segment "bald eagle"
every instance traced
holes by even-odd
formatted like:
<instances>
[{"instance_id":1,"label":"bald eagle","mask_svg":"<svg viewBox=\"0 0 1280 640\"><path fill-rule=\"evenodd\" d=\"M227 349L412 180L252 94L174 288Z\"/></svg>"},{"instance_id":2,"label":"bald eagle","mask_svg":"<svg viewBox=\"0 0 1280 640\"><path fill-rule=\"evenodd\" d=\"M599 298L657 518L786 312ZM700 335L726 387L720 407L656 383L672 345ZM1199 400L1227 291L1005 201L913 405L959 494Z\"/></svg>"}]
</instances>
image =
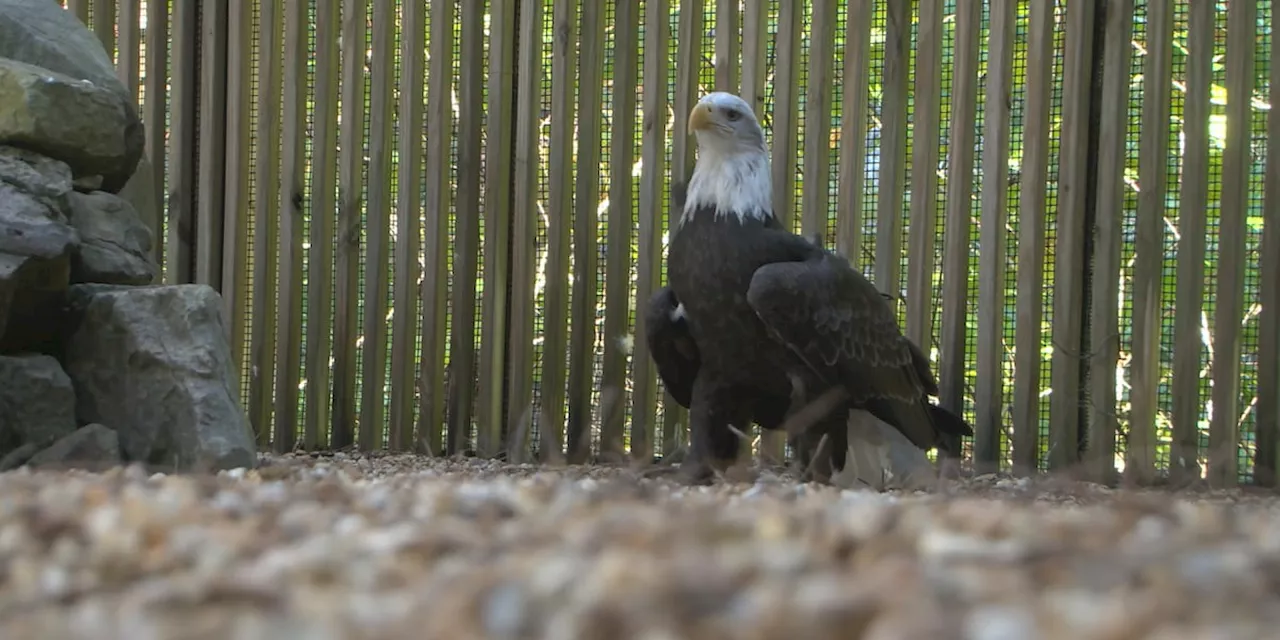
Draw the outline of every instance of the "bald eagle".
<instances>
[{"instance_id":1,"label":"bald eagle","mask_svg":"<svg viewBox=\"0 0 1280 640\"><path fill-rule=\"evenodd\" d=\"M705 481L734 462L741 442L730 426L742 429L753 421L768 429L781 427L788 416L821 397L838 399L801 438L802 450L812 452L817 439L828 436L831 471L843 468L849 408L864 409L902 432L912 443L926 450L945 443L944 435L973 435L965 421L930 403L927 395L937 393L937 384L922 353L901 334L893 312L878 290L840 256L784 228L773 213L768 151L762 128L747 103L733 94L717 92L703 96L689 116L689 134L697 137L698 159L687 187L678 187L675 197L680 213L668 249L668 285L652 295L644 316L647 343L662 380L675 399L690 410L691 447L681 469L690 481Z\"/></svg>"}]
</instances>

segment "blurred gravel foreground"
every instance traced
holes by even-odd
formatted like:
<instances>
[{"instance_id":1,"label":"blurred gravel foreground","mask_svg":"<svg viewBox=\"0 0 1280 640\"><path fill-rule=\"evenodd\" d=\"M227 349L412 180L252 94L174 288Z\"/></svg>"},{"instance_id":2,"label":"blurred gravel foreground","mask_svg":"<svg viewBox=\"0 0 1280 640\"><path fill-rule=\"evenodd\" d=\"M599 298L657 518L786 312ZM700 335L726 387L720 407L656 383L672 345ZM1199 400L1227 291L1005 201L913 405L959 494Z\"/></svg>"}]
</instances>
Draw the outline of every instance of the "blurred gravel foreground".
<instances>
[{"instance_id":1,"label":"blurred gravel foreground","mask_svg":"<svg viewBox=\"0 0 1280 640\"><path fill-rule=\"evenodd\" d=\"M1280 517L1275 496L1258 492L1134 493L1063 481L1037 484L985 475L930 492L880 493L807 485L766 473L753 482L692 489L618 468L543 469L480 461L337 453L331 456L263 456L262 469L201 476L150 474L138 466L101 473L18 470L0 475L0 638L189 639L678 639L986 639L1280 638Z\"/></svg>"}]
</instances>

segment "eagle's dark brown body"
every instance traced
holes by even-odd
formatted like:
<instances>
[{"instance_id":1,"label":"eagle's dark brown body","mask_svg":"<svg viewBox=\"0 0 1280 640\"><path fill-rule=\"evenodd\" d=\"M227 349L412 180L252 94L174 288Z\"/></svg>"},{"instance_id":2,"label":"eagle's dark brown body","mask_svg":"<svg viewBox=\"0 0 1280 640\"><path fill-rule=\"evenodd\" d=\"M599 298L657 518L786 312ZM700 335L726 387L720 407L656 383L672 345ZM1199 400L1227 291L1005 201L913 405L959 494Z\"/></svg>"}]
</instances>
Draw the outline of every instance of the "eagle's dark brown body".
<instances>
[{"instance_id":1,"label":"eagle's dark brown body","mask_svg":"<svg viewBox=\"0 0 1280 640\"><path fill-rule=\"evenodd\" d=\"M683 306L685 320L697 351L697 373L690 388L691 425L706 424L705 428L693 428L690 460L697 466L704 457L723 462L736 458L741 439L728 428L730 424L744 432L753 421L770 430L782 426L795 391L790 373L795 367L795 357L783 343L773 338L747 301L747 291L758 268L770 263L799 261L819 257L821 249L782 228L775 218L739 220L735 215L714 217L711 211L700 211L683 224L670 242L668 264L671 290ZM838 470L844 463L846 433L844 426L847 409L840 409L805 435L808 440L828 434L833 465ZM809 389L821 384L805 375ZM699 468L694 475L710 471Z\"/></svg>"},{"instance_id":2,"label":"eagle's dark brown body","mask_svg":"<svg viewBox=\"0 0 1280 640\"><path fill-rule=\"evenodd\" d=\"M796 443L803 466L824 434L829 439L828 456L816 470L818 476L843 468L847 444L846 422L849 409L864 409L902 431L924 449L942 444L941 434L973 435L965 421L928 401L926 394L937 394L937 383L922 352L899 333L893 314L878 291L840 257L829 253L807 239L784 230L773 218L715 217L707 210L697 212L673 234L668 261L669 283L649 300L645 323L649 348L665 384L679 403L691 409L692 445L688 469L695 479L706 479L712 468L735 459L741 440L728 426L744 430L752 421L769 430L781 427L788 414L836 386L850 397L818 420Z\"/></svg>"},{"instance_id":3,"label":"eagle's dark brown body","mask_svg":"<svg viewBox=\"0 0 1280 640\"><path fill-rule=\"evenodd\" d=\"M926 357L900 333L895 315L875 287L841 257L783 228L773 215L768 155L762 130L744 99L715 91L701 99L689 116L688 130L698 137L699 157L688 186L674 185L674 199L681 217L669 243L668 286L653 295L643 318L649 350L668 389L690 409L691 450L684 467L693 480L705 479L735 459L741 440L731 427L744 431L751 422L777 429L789 415L834 392L836 402L802 435L801 458L824 436L831 438L830 467L815 471L817 476L842 468L846 449L848 410L862 408L896 428L924 450L940 444L942 434L973 434L961 419L930 404L927 395L938 391Z\"/></svg>"},{"instance_id":4,"label":"eagle's dark brown body","mask_svg":"<svg viewBox=\"0 0 1280 640\"><path fill-rule=\"evenodd\" d=\"M752 219L743 223L732 217L713 220L710 211L696 215L679 229L670 245L669 264L670 284L683 304L692 334L700 350L703 368L726 384L745 385L759 391L790 396L791 384L783 367L789 357L786 347L769 336L765 327L747 302L746 294L756 270L769 263L799 261L816 254L815 248L801 238L779 229L772 217L765 224Z\"/></svg>"}]
</instances>

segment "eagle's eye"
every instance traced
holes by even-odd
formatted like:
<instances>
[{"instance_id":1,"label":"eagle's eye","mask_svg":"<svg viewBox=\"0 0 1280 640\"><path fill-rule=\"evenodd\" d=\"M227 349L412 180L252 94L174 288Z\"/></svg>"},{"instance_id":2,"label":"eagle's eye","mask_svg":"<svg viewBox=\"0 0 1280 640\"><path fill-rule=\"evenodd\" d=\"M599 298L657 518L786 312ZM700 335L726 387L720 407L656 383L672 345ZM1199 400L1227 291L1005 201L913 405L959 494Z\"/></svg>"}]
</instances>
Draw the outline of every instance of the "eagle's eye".
<instances>
[{"instance_id":1,"label":"eagle's eye","mask_svg":"<svg viewBox=\"0 0 1280 640\"><path fill-rule=\"evenodd\" d=\"M736 122L742 117L742 113L736 109L731 108L726 110L726 115L727 119L731 122Z\"/></svg>"}]
</instances>

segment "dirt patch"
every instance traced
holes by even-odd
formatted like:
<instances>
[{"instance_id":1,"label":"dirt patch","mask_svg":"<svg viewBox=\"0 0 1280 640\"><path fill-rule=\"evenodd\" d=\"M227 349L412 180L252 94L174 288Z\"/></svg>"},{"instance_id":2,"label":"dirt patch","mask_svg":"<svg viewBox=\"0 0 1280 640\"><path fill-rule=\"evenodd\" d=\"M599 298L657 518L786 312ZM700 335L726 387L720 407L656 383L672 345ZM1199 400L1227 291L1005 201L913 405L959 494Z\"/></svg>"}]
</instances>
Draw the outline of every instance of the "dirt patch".
<instances>
[{"instance_id":1,"label":"dirt patch","mask_svg":"<svg viewBox=\"0 0 1280 640\"><path fill-rule=\"evenodd\" d=\"M932 492L876 493L802 484L767 472L753 482L693 488L615 468L544 469L487 462L340 454L273 457L261 470L206 476L152 475L137 467L102 473L25 471L0 474L0 638L603 638L981 638L1249 638L1266 636L1280 621L1280 500L1263 492L1122 492L1083 483L1034 483L992 476L960 481Z\"/></svg>"}]
</instances>

